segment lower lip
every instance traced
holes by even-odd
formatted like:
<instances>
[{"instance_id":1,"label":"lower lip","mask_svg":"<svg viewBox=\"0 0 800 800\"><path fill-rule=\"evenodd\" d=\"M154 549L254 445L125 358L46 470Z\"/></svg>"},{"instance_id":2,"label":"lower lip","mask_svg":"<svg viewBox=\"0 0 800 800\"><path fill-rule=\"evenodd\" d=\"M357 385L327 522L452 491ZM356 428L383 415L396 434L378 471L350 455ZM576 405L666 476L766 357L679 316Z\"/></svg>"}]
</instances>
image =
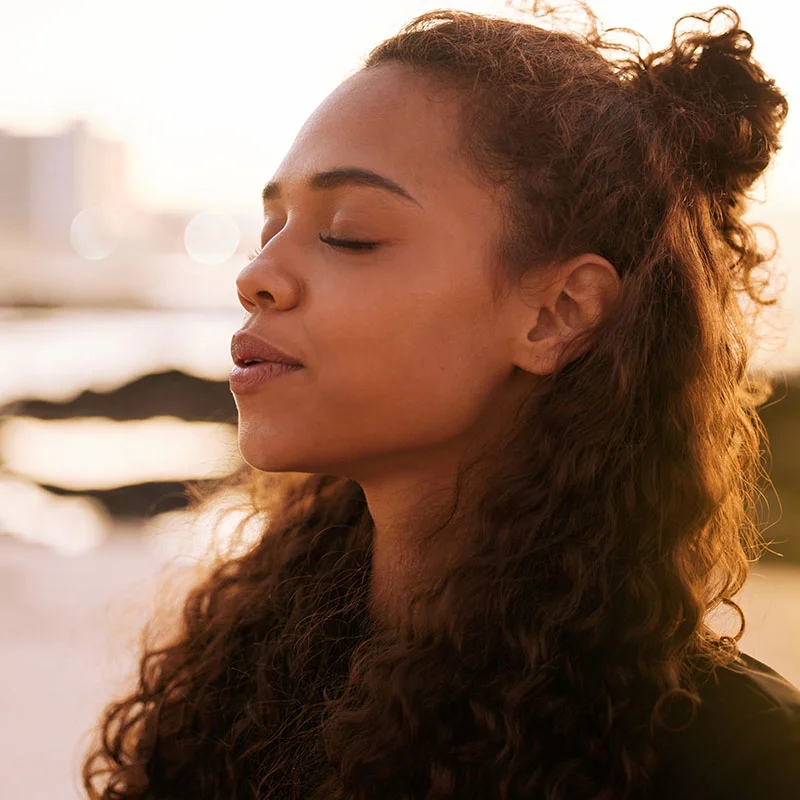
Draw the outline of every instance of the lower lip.
<instances>
[{"instance_id":1,"label":"lower lip","mask_svg":"<svg viewBox=\"0 0 800 800\"><path fill-rule=\"evenodd\" d=\"M248 366L234 366L230 374L229 380L231 391L236 394L245 393L256 390L266 383L277 380L285 376L300 370L303 366L289 365L273 362L264 362Z\"/></svg>"}]
</instances>

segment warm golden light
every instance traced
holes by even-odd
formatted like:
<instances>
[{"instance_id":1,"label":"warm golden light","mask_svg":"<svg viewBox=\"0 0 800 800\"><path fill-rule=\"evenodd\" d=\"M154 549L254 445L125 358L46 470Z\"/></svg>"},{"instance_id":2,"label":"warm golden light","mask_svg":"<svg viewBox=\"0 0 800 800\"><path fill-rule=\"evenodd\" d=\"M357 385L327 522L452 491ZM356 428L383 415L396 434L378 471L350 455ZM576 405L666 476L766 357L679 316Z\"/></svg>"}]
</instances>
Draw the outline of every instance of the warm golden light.
<instances>
[{"instance_id":1,"label":"warm golden light","mask_svg":"<svg viewBox=\"0 0 800 800\"><path fill-rule=\"evenodd\" d=\"M155 417L142 421L116 422L101 418L84 418L56 421L17 417L4 421L0 430L0 450L9 469L39 483L59 486L73 490L103 489L151 481L170 481L186 479L207 479L221 477L233 471L239 464L236 428L232 425L202 422L190 423L169 417Z\"/></svg>"},{"instance_id":2,"label":"warm golden light","mask_svg":"<svg viewBox=\"0 0 800 800\"><path fill-rule=\"evenodd\" d=\"M0 475L0 531L27 543L47 546L61 555L70 556L83 555L101 544L107 537L111 529L111 520L101 505L90 498L54 495L32 482L16 476Z\"/></svg>"},{"instance_id":3,"label":"warm golden light","mask_svg":"<svg viewBox=\"0 0 800 800\"><path fill-rule=\"evenodd\" d=\"M143 533L151 547L161 558L195 561L221 556L235 557L244 553L258 541L264 532L267 519L262 513L250 517L250 510L244 495L238 492L228 492L218 495L212 505L197 513L182 511L171 511L156 515L144 522Z\"/></svg>"}]
</instances>

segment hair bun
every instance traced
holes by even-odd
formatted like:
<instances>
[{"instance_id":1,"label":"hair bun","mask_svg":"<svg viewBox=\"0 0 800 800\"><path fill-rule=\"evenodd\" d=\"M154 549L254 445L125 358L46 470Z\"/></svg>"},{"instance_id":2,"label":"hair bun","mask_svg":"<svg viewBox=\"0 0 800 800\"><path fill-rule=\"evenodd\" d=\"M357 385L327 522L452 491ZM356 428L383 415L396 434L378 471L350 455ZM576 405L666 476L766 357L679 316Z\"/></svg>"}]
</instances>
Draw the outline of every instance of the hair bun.
<instances>
[{"instance_id":1,"label":"hair bun","mask_svg":"<svg viewBox=\"0 0 800 800\"><path fill-rule=\"evenodd\" d=\"M648 94L659 116L685 155L692 173L712 192L733 195L730 200L736 201L760 176L779 147L778 135L788 111L788 104L784 95L752 57L753 37L741 28L739 15L730 7L721 7L705 13L681 17L674 27L672 41L666 49L652 53L641 60L635 84ZM705 23L706 30L678 30L687 18ZM712 33L712 26L717 27L721 17L728 24L722 32Z\"/></svg>"}]
</instances>

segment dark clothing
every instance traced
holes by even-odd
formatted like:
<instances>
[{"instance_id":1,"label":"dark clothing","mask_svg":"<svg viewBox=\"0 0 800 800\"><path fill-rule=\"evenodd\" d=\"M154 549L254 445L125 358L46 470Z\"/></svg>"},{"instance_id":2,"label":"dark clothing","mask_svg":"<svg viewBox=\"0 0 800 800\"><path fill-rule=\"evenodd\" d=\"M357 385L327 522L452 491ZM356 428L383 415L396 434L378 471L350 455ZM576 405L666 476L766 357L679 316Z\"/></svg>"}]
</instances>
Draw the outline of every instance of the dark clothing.
<instances>
[{"instance_id":1,"label":"dark clothing","mask_svg":"<svg viewBox=\"0 0 800 800\"><path fill-rule=\"evenodd\" d=\"M672 734L655 787L654 800L800 800L800 690L776 671L746 653L741 652L736 662L716 670L715 675L705 675L697 690L703 701L692 724L684 730Z\"/></svg>"}]
</instances>

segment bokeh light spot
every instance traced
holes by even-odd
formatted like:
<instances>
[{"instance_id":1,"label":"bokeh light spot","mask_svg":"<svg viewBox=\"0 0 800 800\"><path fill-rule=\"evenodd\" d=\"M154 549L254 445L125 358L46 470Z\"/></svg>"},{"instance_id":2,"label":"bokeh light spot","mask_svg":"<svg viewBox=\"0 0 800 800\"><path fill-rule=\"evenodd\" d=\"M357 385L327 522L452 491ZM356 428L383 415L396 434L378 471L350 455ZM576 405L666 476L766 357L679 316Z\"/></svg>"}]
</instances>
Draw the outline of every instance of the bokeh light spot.
<instances>
[{"instance_id":1,"label":"bokeh light spot","mask_svg":"<svg viewBox=\"0 0 800 800\"><path fill-rule=\"evenodd\" d=\"M185 247L189 255L196 261L203 264L220 264L228 260L237 250L240 239L240 231L238 225L232 217L226 214L217 212L202 212L195 215L186 226L185 233Z\"/></svg>"},{"instance_id":2,"label":"bokeh light spot","mask_svg":"<svg viewBox=\"0 0 800 800\"><path fill-rule=\"evenodd\" d=\"M74 217L70 226L70 241L75 252L80 256L89 260L97 260L105 258L118 246L121 238L121 221L114 213L101 207L96 206L83 209Z\"/></svg>"}]
</instances>

